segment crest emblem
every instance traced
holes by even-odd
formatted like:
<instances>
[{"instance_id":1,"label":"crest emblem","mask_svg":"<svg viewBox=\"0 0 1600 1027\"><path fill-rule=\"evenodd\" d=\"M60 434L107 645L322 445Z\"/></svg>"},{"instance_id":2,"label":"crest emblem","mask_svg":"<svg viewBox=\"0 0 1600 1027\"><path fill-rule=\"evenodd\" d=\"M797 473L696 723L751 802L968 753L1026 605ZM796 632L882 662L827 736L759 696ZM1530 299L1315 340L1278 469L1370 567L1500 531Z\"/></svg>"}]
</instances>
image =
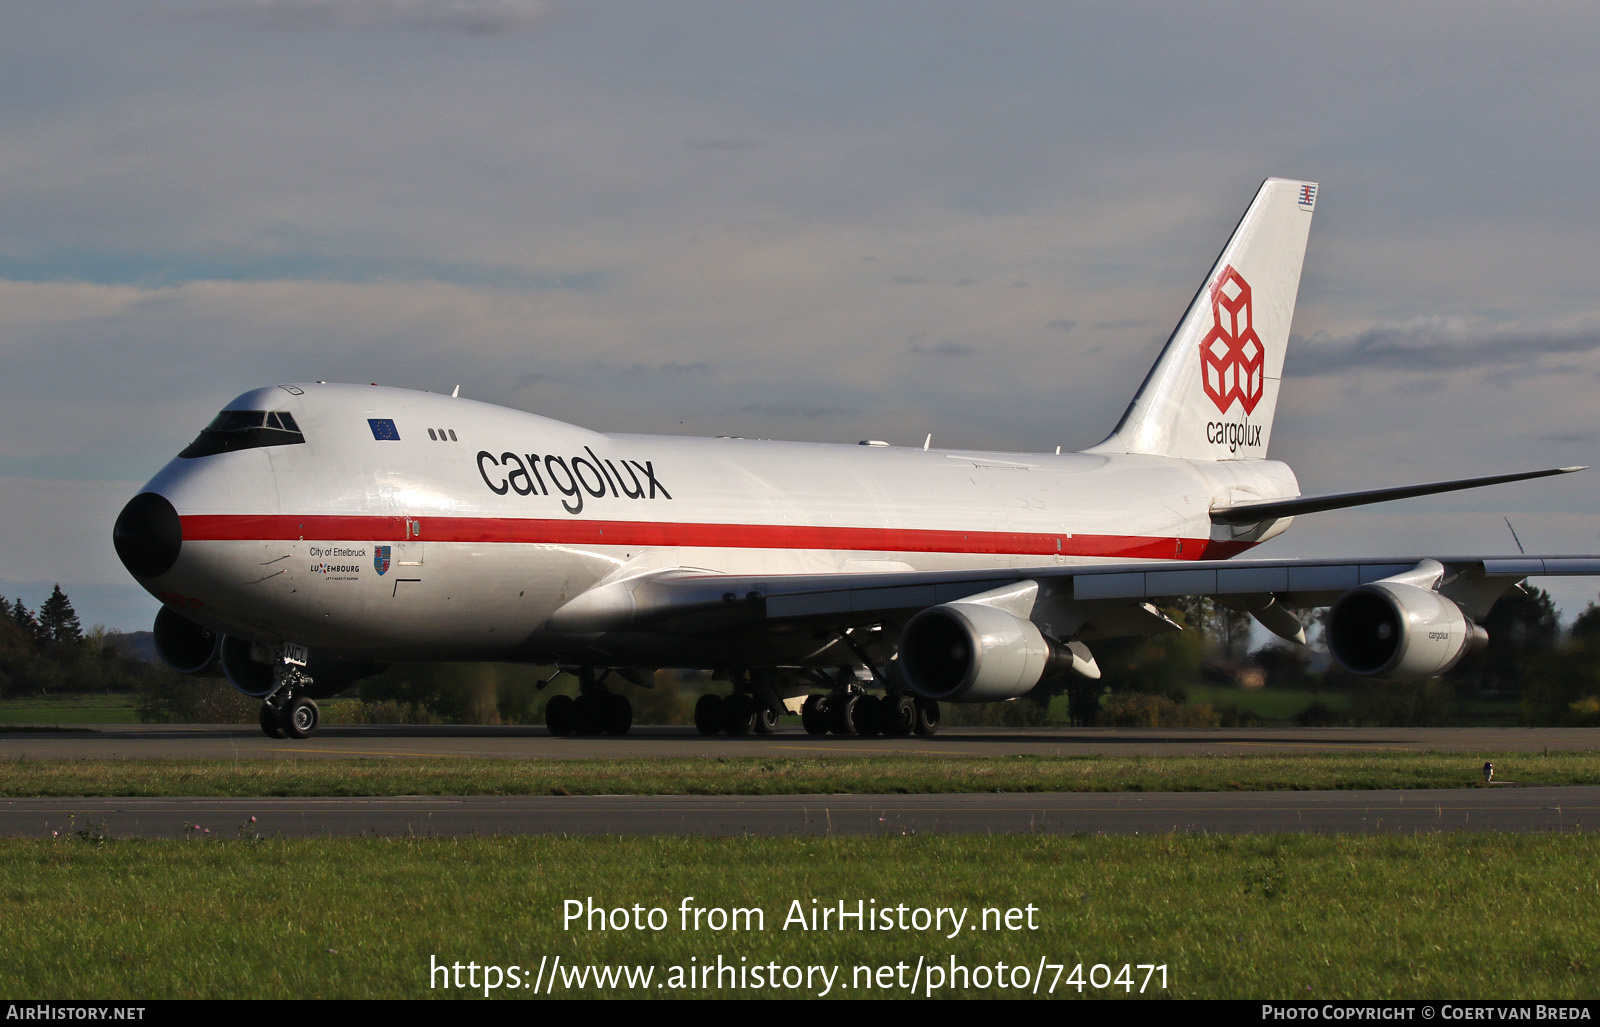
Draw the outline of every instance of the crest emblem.
<instances>
[{"instance_id":1,"label":"crest emblem","mask_svg":"<svg viewBox=\"0 0 1600 1027\"><path fill-rule=\"evenodd\" d=\"M1264 386L1264 347L1253 328L1251 287L1241 275L1229 264L1212 287L1210 295L1214 326L1200 343L1202 386L1219 411L1226 413L1237 399L1247 416L1251 413L1262 397Z\"/></svg>"},{"instance_id":2,"label":"crest emblem","mask_svg":"<svg viewBox=\"0 0 1600 1027\"><path fill-rule=\"evenodd\" d=\"M383 576L391 565L391 553L392 547L388 545L374 545L374 565L378 575Z\"/></svg>"}]
</instances>

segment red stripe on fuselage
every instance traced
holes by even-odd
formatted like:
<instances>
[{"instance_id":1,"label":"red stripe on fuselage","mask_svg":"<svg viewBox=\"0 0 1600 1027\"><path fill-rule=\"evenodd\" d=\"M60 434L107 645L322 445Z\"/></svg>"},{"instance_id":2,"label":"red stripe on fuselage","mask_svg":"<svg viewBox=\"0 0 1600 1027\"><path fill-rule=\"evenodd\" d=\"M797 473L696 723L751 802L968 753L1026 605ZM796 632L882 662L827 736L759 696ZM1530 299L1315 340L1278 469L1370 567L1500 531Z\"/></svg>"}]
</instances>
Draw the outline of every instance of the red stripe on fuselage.
<instances>
[{"instance_id":1,"label":"red stripe on fuselage","mask_svg":"<svg viewBox=\"0 0 1600 1027\"><path fill-rule=\"evenodd\" d=\"M1252 547L1252 542L1111 535L1078 535L956 530L779 525L419 516L408 520L417 527L415 536L407 530L408 518L375 516L191 515L180 518L185 541L354 540L465 543L897 552L1189 560L1228 558Z\"/></svg>"}]
</instances>

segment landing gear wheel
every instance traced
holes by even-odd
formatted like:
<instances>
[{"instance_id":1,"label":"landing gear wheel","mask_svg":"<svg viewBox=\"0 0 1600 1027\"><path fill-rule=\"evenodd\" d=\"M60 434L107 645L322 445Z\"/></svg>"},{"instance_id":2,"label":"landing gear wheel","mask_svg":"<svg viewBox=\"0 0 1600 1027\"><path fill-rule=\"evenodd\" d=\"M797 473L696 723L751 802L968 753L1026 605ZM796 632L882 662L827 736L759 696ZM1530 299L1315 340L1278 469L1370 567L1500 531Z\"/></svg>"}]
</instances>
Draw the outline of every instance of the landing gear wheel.
<instances>
[{"instance_id":1,"label":"landing gear wheel","mask_svg":"<svg viewBox=\"0 0 1600 1027\"><path fill-rule=\"evenodd\" d=\"M834 733L843 736L855 736L860 733L857 719L861 700L865 697L858 695L849 695L833 703L833 714L831 728Z\"/></svg>"},{"instance_id":2,"label":"landing gear wheel","mask_svg":"<svg viewBox=\"0 0 1600 1027\"><path fill-rule=\"evenodd\" d=\"M281 717L282 712L280 708L264 702L259 713L259 723L262 731L268 738L283 739L287 737Z\"/></svg>"},{"instance_id":3,"label":"landing gear wheel","mask_svg":"<svg viewBox=\"0 0 1600 1027\"><path fill-rule=\"evenodd\" d=\"M626 697L612 693L605 696L605 733L619 736L627 733L631 728L633 713L631 703Z\"/></svg>"},{"instance_id":4,"label":"landing gear wheel","mask_svg":"<svg viewBox=\"0 0 1600 1027\"><path fill-rule=\"evenodd\" d=\"M282 728L290 738L305 739L314 734L320 724L320 711L315 702L309 698L300 697L293 700L284 708L282 716Z\"/></svg>"},{"instance_id":5,"label":"landing gear wheel","mask_svg":"<svg viewBox=\"0 0 1600 1027\"><path fill-rule=\"evenodd\" d=\"M821 735L827 733L830 727L832 718L832 703L829 696L814 694L806 699L801 712L802 725L809 735Z\"/></svg>"},{"instance_id":6,"label":"landing gear wheel","mask_svg":"<svg viewBox=\"0 0 1600 1027\"><path fill-rule=\"evenodd\" d=\"M748 735L756 727L757 710L754 700L749 696L742 693L737 693L726 698L722 704L723 729L730 735Z\"/></svg>"},{"instance_id":7,"label":"landing gear wheel","mask_svg":"<svg viewBox=\"0 0 1600 1027\"><path fill-rule=\"evenodd\" d=\"M575 724L578 735L598 735L604 730L606 722L606 705L604 696L591 693L579 696L575 701Z\"/></svg>"},{"instance_id":8,"label":"landing gear wheel","mask_svg":"<svg viewBox=\"0 0 1600 1027\"><path fill-rule=\"evenodd\" d=\"M857 732L860 736L869 737L882 733L882 716L881 711L883 704L879 697L868 694L859 697L854 716Z\"/></svg>"},{"instance_id":9,"label":"landing gear wheel","mask_svg":"<svg viewBox=\"0 0 1600 1027\"><path fill-rule=\"evenodd\" d=\"M770 707L764 704L758 703L755 720L755 730L757 734L768 735L775 734L779 729L779 717Z\"/></svg>"},{"instance_id":10,"label":"landing gear wheel","mask_svg":"<svg viewBox=\"0 0 1600 1027\"><path fill-rule=\"evenodd\" d=\"M901 695L897 696L887 696L879 703L880 725L885 736L894 737L903 737L911 734L916 726L916 708L914 700L910 696Z\"/></svg>"},{"instance_id":11,"label":"landing gear wheel","mask_svg":"<svg viewBox=\"0 0 1600 1027\"><path fill-rule=\"evenodd\" d=\"M940 711L938 702L934 700L917 698L915 702L915 733L920 736L931 736L937 732L940 720Z\"/></svg>"},{"instance_id":12,"label":"landing gear wheel","mask_svg":"<svg viewBox=\"0 0 1600 1027\"><path fill-rule=\"evenodd\" d=\"M576 716L573 698L567 695L556 695L549 700L545 708L545 721L547 728L553 736L566 736L575 732Z\"/></svg>"},{"instance_id":13,"label":"landing gear wheel","mask_svg":"<svg viewBox=\"0 0 1600 1027\"><path fill-rule=\"evenodd\" d=\"M722 697L712 692L700 696L696 703L694 714L695 725L700 733L707 736L717 734L722 729Z\"/></svg>"}]
</instances>

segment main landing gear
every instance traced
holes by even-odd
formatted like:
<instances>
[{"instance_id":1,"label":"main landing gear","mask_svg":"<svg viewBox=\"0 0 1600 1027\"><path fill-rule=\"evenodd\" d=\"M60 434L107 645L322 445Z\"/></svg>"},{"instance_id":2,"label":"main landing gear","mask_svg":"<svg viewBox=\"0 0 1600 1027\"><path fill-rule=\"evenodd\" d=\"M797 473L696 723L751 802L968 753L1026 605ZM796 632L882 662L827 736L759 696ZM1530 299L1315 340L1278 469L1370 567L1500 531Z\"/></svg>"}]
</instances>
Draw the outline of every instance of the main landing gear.
<instances>
[{"instance_id":1,"label":"main landing gear","mask_svg":"<svg viewBox=\"0 0 1600 1027\"><path fill-rule=\"evenodd\" d=\"M731 735L760 734L774 734L779 728L779 716L769 705L762 703L754 696L740 692L725 696L709 693L699 696L694 713L695 724L700 733L710 735L725 732Z\"/></svg>"},{"instance_id":2,"label":"main landing gear","mask_svg":"<svg viewBox=\"0 0 1600 1027\"><path fill-rule=\"evenodd\" d=\"M935 734L939 723L939 707L936 701L904 695L877 696L864 693L830 693L809 695L802 707L800 715L805 731L812 735L832 733L845 736L870 736L880 734L891 737ZM753 696L743 693L729 695L705 694L695 704L695 724L701 734L712 735L724 732L731 735L772 734L778 730L779 721L776 713Z\"/></svg>"},{"instance_id":3,"label":"main landing gear","mask_svg":"<svg viewBox=\"0 0 1600 1027\"><path fill-rule=\"evenodd\" d=\"M929 736L937 732L940 716L937 701L901 694L874 695L865 693L835 693L813 694L806 700L801 712L802 723L807 733L813 735L832 733L845 736L870 736L880 734L888 737Z\"/></svg>"},{"instance_id":4,"label":"main landing gear","mask_svg":"<svg viewBox=\"0 0 1600 1027\"><path fill-rule=\"evenodd\" d=\"M820 672L815 676L819 683L832 686L832 692L808 695L799 713L807 734L818 735L830 733L847 736L885 735L891 737L935 734L939 721L939 703L904 693L889 692L881 696L867 693L850 668L843 668L836 683ZM735 692L730 695L704 694L695 705L695 725L706 736L724 732L731 735L776 733L779 723L779 709L784 707L767 676L753 671L734 676Z\"/></svg>"},{"instance_id":5,"label":"main landing gear","mask_svg":"<svg viewBox=\"0 0 1600 1027\"><path fill-rule=\"evenodd\" d=\"M556 695L549 700L545 709L546 725L552 735L596 735L600 734L623 735L631 729L633 714L630 700L606 689L603 683L606 673L597 677L593 667L578 668L580 695L575 698L565 695Z\"/></svg>"},{"instance_id":6,"label":"main landing gear","mask_svg":"<svg viewBox=\"0 0 1600 1027\"><path fill-rule=\"evenodd\" d=\"M906 693L898 680L873 665L870 654L846 634L840 638L860 659L859 663L842 665L831 672L818 667L804 671L815 684L829 691L807 695L798 713L808 735L834 734L849 736L885 735L892 737L935 734L939 721L939 703ZM792 679L771 668L750 668L732 673L733 693L729 695L705 694L698 699L693 715L700 734L770 734L777 731L781 714L794 709L789 704L799 697L790 690ZM866 683L873 682L885 691L882 696L866 692Z\"/></svg>"},{"instance_id":7,"label":"main landing gear","mask_svg":"<svg viewBox=\"0 0 1600 1027\"><path fill-rule=\"evenodd\" d=\"M320 711L315 701L303 693L313 685L313 679L304 672L307 654L304 646L286 644L276 648L273 666L273 687L265 696L259 715L259 726L268 737L278 739L288 738L305 739L314 734L320 725Z\"/></svg>"}]
</instances>

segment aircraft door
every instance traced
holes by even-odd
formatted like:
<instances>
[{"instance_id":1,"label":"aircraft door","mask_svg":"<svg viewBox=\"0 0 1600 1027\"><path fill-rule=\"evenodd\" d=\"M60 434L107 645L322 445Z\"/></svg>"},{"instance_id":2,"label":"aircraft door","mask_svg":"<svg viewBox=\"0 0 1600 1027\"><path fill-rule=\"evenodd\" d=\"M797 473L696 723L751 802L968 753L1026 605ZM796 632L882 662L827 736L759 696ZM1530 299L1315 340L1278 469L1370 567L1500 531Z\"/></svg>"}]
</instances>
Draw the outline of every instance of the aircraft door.
<instances>
[{"instance_id":1,"label":"aircraft door","mask_svg":"<svg viewBox=\"0 0 1600 1027\"><path fill-rule=\"evenodd\" d=\"M406 516L401 523L401 539L379 548L375 556L375 565L389 564L379 572L391 576L393 581L391 595L398 598L419 587L423 578L425 546L422 535L424 523L420 517Z\"/></svg>"}]
</instances>

